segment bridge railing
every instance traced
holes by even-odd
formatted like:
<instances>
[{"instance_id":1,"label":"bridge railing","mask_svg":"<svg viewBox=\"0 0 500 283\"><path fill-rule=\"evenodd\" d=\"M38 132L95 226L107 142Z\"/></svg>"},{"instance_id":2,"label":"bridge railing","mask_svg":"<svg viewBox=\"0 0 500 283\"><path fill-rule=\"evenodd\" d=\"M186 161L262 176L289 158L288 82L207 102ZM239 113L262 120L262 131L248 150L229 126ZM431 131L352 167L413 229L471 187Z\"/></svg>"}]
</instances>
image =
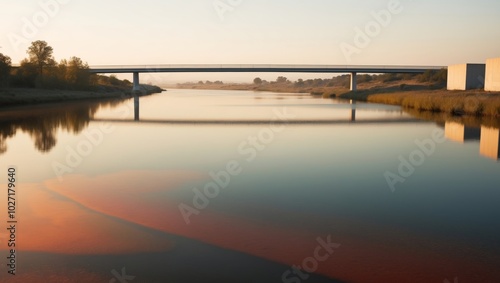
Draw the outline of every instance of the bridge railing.
<instances>
[{"instance_id":1,"label":"bridge railing","mask_svg":"<svg viewBox=\"0 0 500 283\"><path fill-rule=\"evenodd\" d=\"M147 65L92 65L88 67L91 69L147 69L153 70L158 69L399 69L403 70L422 69L436 70L446 68L446 66L421 66L413 65L415 66L401 65L305 65L297 64L293 65L287 64L149 64ZM18 64L13 64L12 67L17 68L21 66Z\"/></svg>"},{"instance_id":2,"label":"bridge railing","mask_svg":"<svg viewBox=\"0 0 500 283\"><path fill-rule=\"evenodd\" d=\"M293 65L287 64L150 64L148 65L93 65L89 67L92 69L233 69L231 68L238 69L395 69L393 68L402 69L436 69L447 68L443 66L419 66L397 65L305 65L297 64Z\"/></svg>"}]
</instances>

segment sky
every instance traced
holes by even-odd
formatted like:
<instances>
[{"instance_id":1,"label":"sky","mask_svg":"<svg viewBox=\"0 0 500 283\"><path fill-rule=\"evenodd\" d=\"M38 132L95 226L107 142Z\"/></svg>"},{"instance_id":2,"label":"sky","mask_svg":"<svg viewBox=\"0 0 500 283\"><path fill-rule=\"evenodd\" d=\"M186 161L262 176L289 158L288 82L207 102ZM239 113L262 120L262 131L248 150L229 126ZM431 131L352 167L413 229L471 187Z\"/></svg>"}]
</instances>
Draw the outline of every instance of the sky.
<instances>
[{"instance_id":1,"label":"sky","mask_svg":"<svg viewBox=\"0 0 500 283\"><path fill-rule=\"evenodd\" d=\"M14 64L26 57L26 50L32 41L45 40L53 47L56 60L77 56L92 65L145 65L152 66L164 64L310 64L333 65L422 65L443 66L461 63L482 63L488 58L500 57L500 0L452 1L412 0L167 0L36 0L0 0L0 52L11 57ZM228 81L253 80L255 74L156 74L147 79L164 81L207 79L219 79ZM261 74L270 78L278 74Z\"/></svg>"}]
</instances>

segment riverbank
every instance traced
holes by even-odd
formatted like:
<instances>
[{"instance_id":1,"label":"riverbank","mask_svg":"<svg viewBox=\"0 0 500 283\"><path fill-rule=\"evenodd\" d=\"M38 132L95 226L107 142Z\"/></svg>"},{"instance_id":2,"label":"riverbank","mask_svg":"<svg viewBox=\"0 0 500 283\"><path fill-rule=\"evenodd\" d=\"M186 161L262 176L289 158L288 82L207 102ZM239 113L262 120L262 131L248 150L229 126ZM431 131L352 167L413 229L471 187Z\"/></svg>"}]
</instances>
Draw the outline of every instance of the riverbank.
<instances>
[{"instance_id":1,"label":"riverbank","mask_svg":"<svg viewBox=\"0 0 500 283\"><path fill-rule=\"evenodd\" d=\"M500 92L487 92L479 90L461 91L433 90L418 90L414 91L394 90L387 90L383 91L377 90L359 90L361 91L349 92L336 96L339 98L394 105L399 105L403 107L427 112L442 113L458 116L466 115L471 116L500 117Z\"/></svg>"},{"instance_id":2,"label":"riverbank","mask_svg":"<svg viewBox=\"0 0 500 283\"><path fill-rule=\"evenodd\" d=\"M82 100L107 99L117 98L115 99L129 98L135 95L144 96L162 92L165 90L157 86L145 85L141 85L141 91L134 94L131 90L118 87L99 87L99 89L95 91L84 91L62 90L31 89L27 88L10 88L0 89L0 108L12 106L29 105L48 103L52 103Z\"/></svg>"},{"instance_id":3,"label":"riverbank","mask_svg":"<svg viewBox=\"0 0 500 283\"><path fill-rule=\"evenodd\" d=\"M228 90L251 91L265 92L288 93L300 93L316 95L334 95L350 91L346 88L336 86L332 87L297 87L292 84L267 84L263 85L247 84L202 84L204 85L196 84L187 84L182 84L172 85L171 88L188 89L213 90Z\"/></svg>"},{"instance_id":4,"label":"riverbank","mask_svg":"<svg viewBox=\"0 0 500 283\"><path fill-rule=\"evenodd\" d=\"M458 91L449 91L443 88L443 85L437 85L429 83L419 83L414 80L406 80L408 81L389 82L385 83L381 82L371 82L358 85L358 90L353 92L346 88L341 86L323 87L298 87L292 84L270 84L266 85L244 84L205 85L189 84L178 85L177 88L224 90L236 90L265 91L283 93L308 93L312 95L327 98L337 98L368 102L397 105L410 109L435 113L441 113L459 116L465 115L479 117L491 117L495 118L500 117L500 92L487 92L480 90Z\"/></svg>"},{"instance_id":5,"label":"riverbank","mask_svg":"<svg viewBox=\"0 0 500 283\"><path fill-rule=\"evenodd\" d=\"M283 83L273 82L268 82L259 84L245 83L184 83L170 86L174 88L187 89L227 90L257 91L262 92L291 93L304 93L316 96L321 96L325 98L336 97L350 92L349 85L350 77L339 77L335 79L316 80L308 80L301 83L288 81ZM391 89L402 90L423 90L443 88L445 85L438 83L438 84L426 81L422 83L418 78L408 79L399 78L401 79L390 80L371 76L369 81L365 77L361 77L358 81L358 90L386 90ZM361 78L365 78L364 82Z\"/></svg>"}]
</instances>

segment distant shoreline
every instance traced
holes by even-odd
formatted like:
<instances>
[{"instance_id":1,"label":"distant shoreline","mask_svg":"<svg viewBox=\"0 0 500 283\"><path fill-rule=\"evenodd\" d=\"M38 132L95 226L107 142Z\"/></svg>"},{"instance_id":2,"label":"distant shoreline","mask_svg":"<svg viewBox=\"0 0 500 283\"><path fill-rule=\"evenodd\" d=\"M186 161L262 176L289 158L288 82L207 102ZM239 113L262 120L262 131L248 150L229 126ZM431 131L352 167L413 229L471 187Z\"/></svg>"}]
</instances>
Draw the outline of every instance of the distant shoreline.
<instances>
[{"instance_id":1,"label":"distant shoreline","mask_svg":"<svg viewBox=\"0 0 500 283\"><path fill-rule=\"evenodd\" d=\"M145 96L166 91L158 86L141 85L142 91L138 92L135 94L130 91L118 88L110 88L106 90L92 91L62 90L33 89L29 88L0 88L0 109L16 106L23 106L36 105L50 103L57 103L74 101L85 100L114 99L122 99L134 97L136 95L141 96Z\"/></svg>"},{"instance_id":2,"label":"distant shoreline","mask_svg":"<svg viewBox=\"0 0 500 283\"><path fill-rule=\"evenodd\" d=\"M259 91L266 91L280 93L293 93L310 94L317 97L347 99L351 100L401 106L405 108L418 110L424 112L442 113L457 116L492 117L500 117L500 92L488 92L481 90L455 91L451 91L429 84L420 84L415 81L401 81L396 83L391 83L377 84L369 83L362 85L358 91L350 91L349 89L337 86L331 87L297 87L293 85L266 85L244 84L228 84L210 85L188 84L176 85L180 89L234 90Z\"/></svg>"}]
</instances>

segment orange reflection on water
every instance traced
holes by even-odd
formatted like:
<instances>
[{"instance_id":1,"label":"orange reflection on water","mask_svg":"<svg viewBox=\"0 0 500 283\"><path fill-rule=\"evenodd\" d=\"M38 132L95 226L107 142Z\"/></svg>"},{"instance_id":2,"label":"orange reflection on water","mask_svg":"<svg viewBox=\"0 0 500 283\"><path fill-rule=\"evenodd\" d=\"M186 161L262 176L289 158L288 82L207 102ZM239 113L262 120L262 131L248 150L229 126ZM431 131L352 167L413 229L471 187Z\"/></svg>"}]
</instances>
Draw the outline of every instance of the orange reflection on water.
<instances>
[{"instance_id":1,"label":"orange reflection on water","mask_svg":"<svg viewBox=\"0 0 500 283\"><path fill-rule=\"evenodd\" d=\"M165 197L166 193L180 187L184 182L202 179L201 175L197 173L181 171L125 171L116 173L94 177L88 177L81 175L67 175L61 183L56 179L45 182L48 188L57 193L65 196L93 210L153 228L162 227L176 221L180 216L175 199ZM166 212L174 207L175 215ZM185 226L184 221L181 226Z\"/></svg>"},{"instance_id":2,"label":"orange reflection on water","mask_svg":"<svg viewBox=\"0 0 500 283\"><path fill-rule=\"evenodd\" d=\"M81 269L74 269L67 267L64 271L58 270L52 270L31 272L24 270L21 272L19 272L14 276L9 275L7 283L39 283L44 282L71 283L94 282L110 282L110 276L100 275L87 270ZM4 282L6 281L1 281L3 273L0 277L0 282Z\"/></svg>"},{"instance_id":3,"label":"orange reflection on water","mask_svg":"<svg viewBox=\"0 0 500 283\"><path fill-rule=\"evenodd\" d=\"M394 227L385 227L376 223L367 223L357 219L340 219L330 216L322 219L317 217L298 214L292 215L288 212L275 212L282 213L281 217L296 219L297 223L319 222L314 224L324 232L299 226L287 227L272 221L259 221L230 213L215 211L209 207L193 217L190 225L185 224L178 207L180 201L173 195L161 198L154 198L158 193L176 189L183 180L197 178L196 174L177 172L152 172L130 171L89 178L77 175L67 176L61 184L56 180L46 182L47 186L54 191L66 196L94 210L135 223L166 232L194 239L220 247L245 253L288 265L301 265L304 259L314 255L318 237L325 238L330 232L332 242L340 243L341 247L325 261L319 264L317 273L351 282L439 282L443 280L443 275L461 273L461 278L475 282L485 282L493 278L500 278L498 272L492 272L491 266L478 263L473 256L464 259L460 253L451 252L461 248L459 244L447 243L440 240L406 233ZM266 211L273 211L268 208L262 208Z\"/></svg>"},{"instance_id":4,"label":"orange reflection on water","mask_svg":"<svg viewBox=\"0 0 500 283\"><path fill-rule=\"evenodd\" d=\"M67 254L119 254L139 252L148 252L169 250L173 244L164 238L153 235L137 226L131 225L103 214L90 210L73 201L48 190L39 185L27 184L18 184L18 207L17 218L19 222L17 226L17 240L19 245L18 250L36 252L45 252ZM2 203L1 211L6 211L5 206L6 201ZM0 249L6 249L8 245L2 245Z\"/></svg>"}]
</instances>

